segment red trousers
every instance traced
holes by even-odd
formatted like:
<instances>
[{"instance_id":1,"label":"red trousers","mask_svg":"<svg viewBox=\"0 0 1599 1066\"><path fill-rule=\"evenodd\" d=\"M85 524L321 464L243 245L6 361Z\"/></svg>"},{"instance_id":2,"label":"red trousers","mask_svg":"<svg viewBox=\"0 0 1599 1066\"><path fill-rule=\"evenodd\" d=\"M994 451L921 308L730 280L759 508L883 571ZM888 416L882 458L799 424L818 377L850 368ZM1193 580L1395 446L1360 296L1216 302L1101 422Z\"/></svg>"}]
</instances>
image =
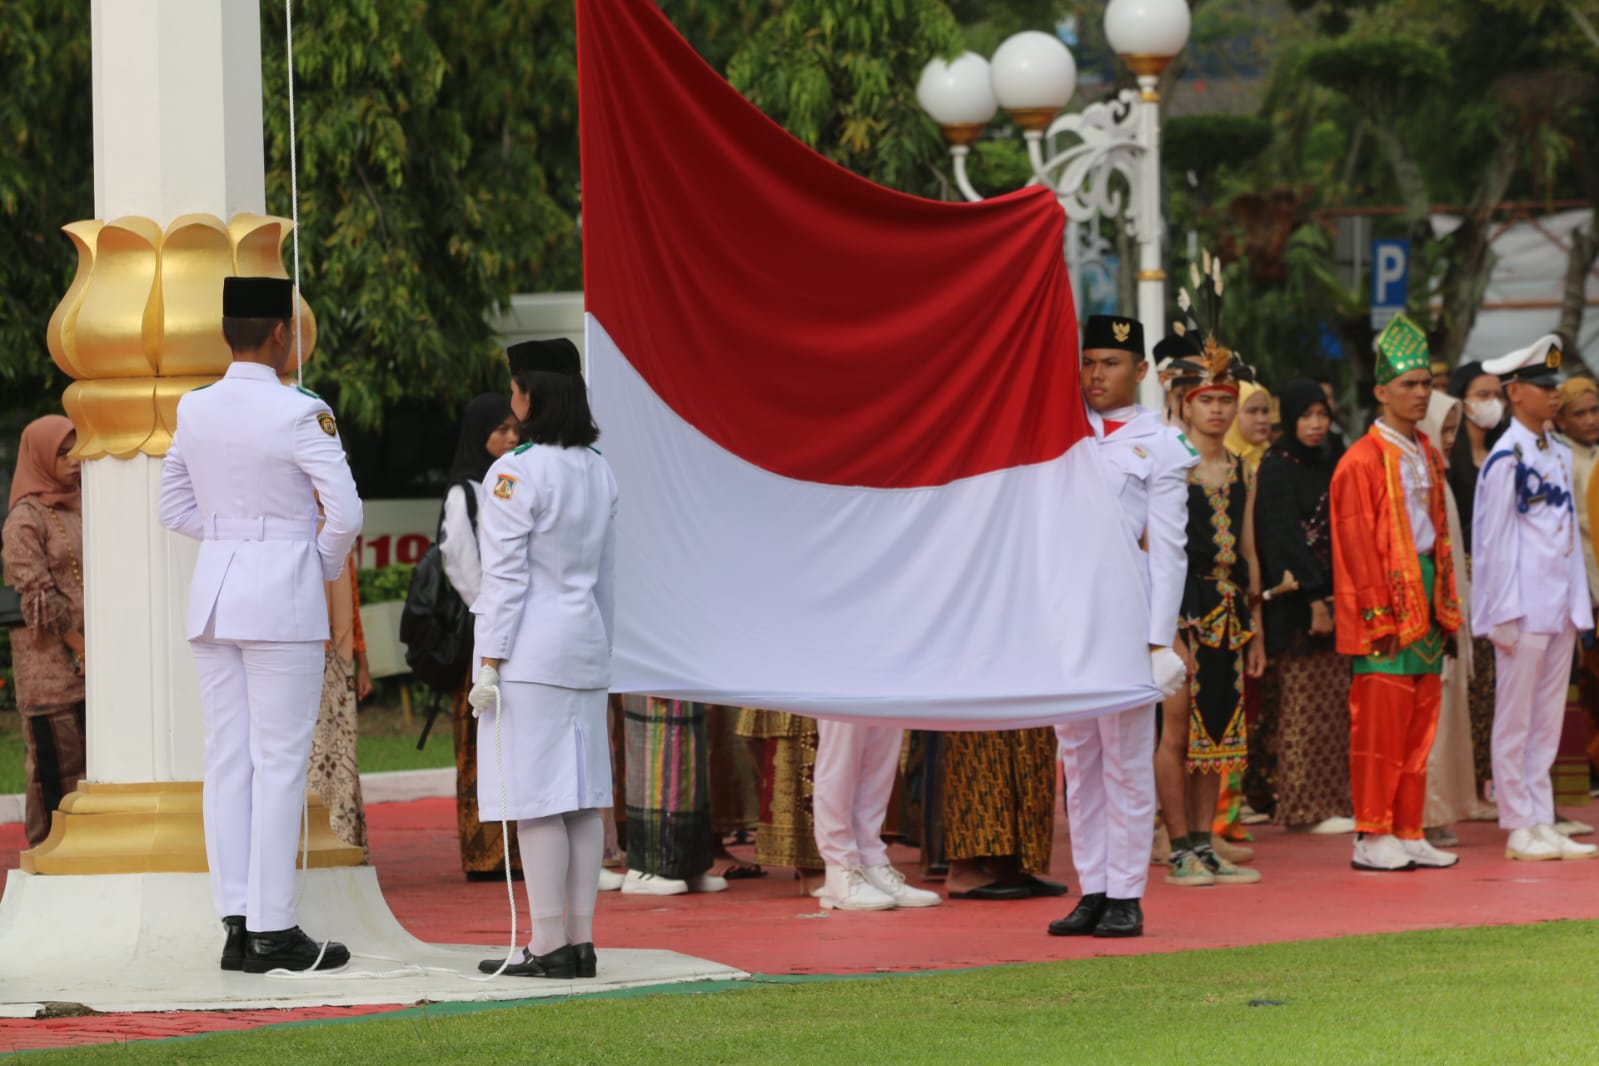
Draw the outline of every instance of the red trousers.
<instances>
[{"instance_id":1,"label":"red trousers","mask_svg":"<svg viewBox=\"0 0 1599 1066\"><path fill-rule=\"evenodd\" d=\"M1437 675L1396 675L1373 673L1355 675L1350 691L1351 720L1350 771L1357 830L1362 833L1391 834L1404 839L1422 838L1427 762L1437 727L1441 698L1441 678Z\"/></svg>"}]
</instances>

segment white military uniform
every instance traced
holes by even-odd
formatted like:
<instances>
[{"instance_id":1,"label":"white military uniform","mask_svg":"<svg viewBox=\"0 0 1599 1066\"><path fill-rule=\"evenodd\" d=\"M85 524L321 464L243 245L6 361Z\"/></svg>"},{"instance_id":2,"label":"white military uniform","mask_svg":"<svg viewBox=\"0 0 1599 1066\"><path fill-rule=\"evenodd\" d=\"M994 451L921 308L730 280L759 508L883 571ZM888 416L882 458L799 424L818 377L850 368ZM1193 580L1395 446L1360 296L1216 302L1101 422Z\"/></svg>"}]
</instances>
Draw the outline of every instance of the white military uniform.
<instances>
[{"instance_id":1,"label":"white military uniform","mask_svg":"<svg viewBox=\"0 0 1599 1066\"><path fill-rule=\"evenodd\" d=\"M614 616L615 521L618 493L612 470L596 449L527 443L497 460L484 479L486 492L478 523L482 584L472 608L475 617L475 664L485 658L499 659L501 713L482 712L478 725L480 818L484 821L531 819L613 804L606 717Z\"/></svg>"},{"instance_id":2,"label":"white military uniform","mask_svg":"<svg viewBox=\"0 0 1599 1066\"><path fill-rule=\"evenodd\" d=\"M1496 625L1516 622L1520 636L1511 655L1496 647L1496 694L1492 741L1493 776L1501 828L1512 830L1552 824L1555 819L1550 771L1557 753L1577 631L1593 628L1594 619L1573 491L1573 459L1568 448L1548 434L1538 435L1514 419L1485 461L1475 491L1472 548L1471 622L1475 636L1490 636Z\"/></svg>"},{"instance_id":3,"label":"white military uniform","mask_svg":"<svg viewBox=\"0 0 1599 1066\"><path fill-rule=\"evenodd\" d=\"M294 875L309 753L323 686L323 643L329 635L325 582L339 577L362 522L362 507L330 410L315 394L281 384L268 366L236 361L219 382L183 396L178 405L177 427L161 471L160 518L165 528L202 541L190 589L187 633L199 678L205 722L204 822L214 902L221 916L243 915L251 932L277 932L294 926ZM318 533L318 497L326 520Z\"/></svg>"},{"instance_id":4,"label":"white military uniform","mask_svg":"<svg viewBox=\"0 0 1599 1066\"><path fill-rule=\"evenodd\" d=\"M1103 893L1112 899L1141 899L1147 882L1156 802L1153 763L1155 743L1155 710L1152 706L1057 725L1066 784L1073 856L1082 894ZM1149 644L1164 647L1173 645L1186 574L1187 471L1198 463L1198 456L1178 430L1165 424L1161 413L1135 406L1126 422L1107 434L1101 415L1091 412L1090 418L1121 507L1123 525L1130 540L1145 547L1150 618Z\"/></svg>"}]
</instances>

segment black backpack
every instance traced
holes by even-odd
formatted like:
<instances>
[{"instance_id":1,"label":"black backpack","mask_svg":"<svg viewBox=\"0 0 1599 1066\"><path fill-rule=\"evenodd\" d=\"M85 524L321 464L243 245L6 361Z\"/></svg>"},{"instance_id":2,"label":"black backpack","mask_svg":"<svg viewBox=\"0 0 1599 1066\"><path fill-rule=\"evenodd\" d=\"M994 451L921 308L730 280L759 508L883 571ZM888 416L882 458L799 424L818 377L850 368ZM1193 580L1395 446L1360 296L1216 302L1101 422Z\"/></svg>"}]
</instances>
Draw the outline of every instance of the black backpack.
<instances>
[{"instance_id":1,"label":"black backpack","mask_svg":"<svg viewBox=\"0 0 1599 1066\"><path fill-rule=\"evenodd\" d=\"M414 675L437 692L452 695L470 675L474 635L473 616L449 581L444 568L441 547L443 514L441 505L439 532L434 542L414 568L401 616L400 639L406 645L405 660ZM475 534L477 504L475 491L469 483L462 481L470 524Z\"/></svg>"}]
</instances>

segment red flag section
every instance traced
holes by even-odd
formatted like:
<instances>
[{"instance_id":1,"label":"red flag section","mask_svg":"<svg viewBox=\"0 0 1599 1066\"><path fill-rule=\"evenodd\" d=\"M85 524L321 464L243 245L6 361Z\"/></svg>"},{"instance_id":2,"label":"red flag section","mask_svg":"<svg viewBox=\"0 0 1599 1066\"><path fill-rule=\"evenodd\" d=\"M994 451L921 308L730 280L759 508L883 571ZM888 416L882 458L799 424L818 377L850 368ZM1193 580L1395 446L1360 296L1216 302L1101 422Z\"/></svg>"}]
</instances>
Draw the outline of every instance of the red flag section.
<instances>
[{"instance_id":1,"label":"red flag section","mask_svg":"<svg viewBox=\"0 0 1599 1066\"><path fill-rule=\"evenodd\" d=\"M734 455L769 472L804 481L881 488L923 487L1058 458L1089 431L1078 394L1076 325L1062 252L1063 214L1050 192L1039 187L978 204L941 203L894 192L859 178L805 147L736 92L702 60L649 0L578 0L585 302L639 375L680 418Z\"/></svg>"}]
</instances>

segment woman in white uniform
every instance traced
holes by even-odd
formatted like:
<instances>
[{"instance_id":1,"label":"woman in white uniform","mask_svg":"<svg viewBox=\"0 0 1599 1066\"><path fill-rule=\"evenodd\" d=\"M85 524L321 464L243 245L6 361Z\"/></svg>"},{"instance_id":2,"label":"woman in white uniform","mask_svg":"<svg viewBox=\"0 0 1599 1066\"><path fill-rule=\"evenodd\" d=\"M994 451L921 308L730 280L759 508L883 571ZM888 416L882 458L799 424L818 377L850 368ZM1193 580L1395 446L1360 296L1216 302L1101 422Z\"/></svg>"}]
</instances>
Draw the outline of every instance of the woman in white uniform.
<instances>
[{"instance_id":1,"label":"woman in white uniform","mask_svg":"<svg viewBox=\"0 0 1599 1066\"><path fill-rule=\"evenodd\" d=\"M483 583L473 606L478 677L468 700L478 713L478 802L483 821L515 821L533 929L528 947L504 970L509 975L558 978L595 977L592 923L603 849L603 828L599 809L612 803L612 781L606 727L613 619L616 483L607 462L592 446L597 436L575 347L563 342L529 342L512 350L519 386L530 399L522 445L490 467L478 531ZM499 970L501 959L482 962L484 972Z\"/></svg>"}]
</instances>

